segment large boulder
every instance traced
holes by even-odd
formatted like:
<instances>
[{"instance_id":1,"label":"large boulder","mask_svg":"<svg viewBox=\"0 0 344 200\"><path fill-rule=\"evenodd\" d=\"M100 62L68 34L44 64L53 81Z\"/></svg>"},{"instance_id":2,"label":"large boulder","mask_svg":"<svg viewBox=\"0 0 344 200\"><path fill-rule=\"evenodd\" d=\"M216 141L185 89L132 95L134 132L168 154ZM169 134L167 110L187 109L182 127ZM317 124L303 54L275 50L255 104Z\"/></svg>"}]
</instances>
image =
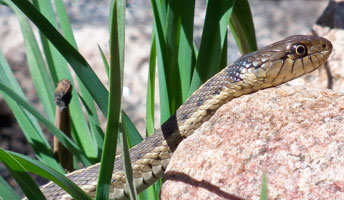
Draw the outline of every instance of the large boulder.
<instances>
[{"instance_id":1,"label":"large boulder","mask_svg":"<svg viewBox=\"0 0 344 200\"><path fill-rule=\"evenodd\" d=\"M161 193L161 199L260 199L263 172L267 177L267 184L269 192L269 199L344 199L344 94L324 89L311 89L300 86L267 89L235 99L221 107L209 121L205 123L192 135L184 140L176 150L168 167Z\"/></svg>"}]
</instances>

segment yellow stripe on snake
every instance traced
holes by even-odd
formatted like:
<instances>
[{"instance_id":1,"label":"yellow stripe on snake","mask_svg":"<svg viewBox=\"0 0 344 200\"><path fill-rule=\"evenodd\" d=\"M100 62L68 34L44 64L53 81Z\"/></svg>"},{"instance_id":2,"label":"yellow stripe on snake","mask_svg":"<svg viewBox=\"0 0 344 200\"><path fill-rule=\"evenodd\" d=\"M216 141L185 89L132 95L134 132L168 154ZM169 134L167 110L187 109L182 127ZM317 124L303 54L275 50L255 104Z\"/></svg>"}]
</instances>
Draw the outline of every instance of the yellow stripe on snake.
<instances>
[{"instance_id":1,"label":"yellow stripe on snake","mask_svg":"<svg viewBox=\"0 0 344 200\"><path fill-rule=\"evenodd\" d=\"M214 76L205 83L196 91L192 95L184 104L180 106L176 113L149 137L139 144L130 150L134 178L138 192L143 191L157 180L162 177L171 157L173 152L182 140L190 135L214 114L219 107L225 103L237 97L255 92L262 89L276 86L301 76L314 70L321 66L328 58L332 50L332 44L328 40L316 36L296 35L275 43L243 56ZM100 165L97 164L83 169L78 170L66 175L70 179L84 190L90 196L94 198ZM123 199L128 198L128 187L122 165L122 160L120 156L116 156L115 164L110 189L110 199ZM72 199L72 197L52 182L50 182L41 188L47 199Z\"/></svg>"}]
</instances>

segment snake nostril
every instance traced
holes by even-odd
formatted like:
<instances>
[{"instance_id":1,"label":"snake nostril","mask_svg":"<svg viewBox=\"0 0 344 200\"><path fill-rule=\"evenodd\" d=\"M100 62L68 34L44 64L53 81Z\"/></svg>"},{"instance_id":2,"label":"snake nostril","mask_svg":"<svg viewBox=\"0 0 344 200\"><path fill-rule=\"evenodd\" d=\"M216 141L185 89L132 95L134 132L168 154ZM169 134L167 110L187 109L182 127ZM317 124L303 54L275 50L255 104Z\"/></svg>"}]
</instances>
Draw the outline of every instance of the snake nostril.
<instances>
[{"instance_id":1,"label":"snake nostril","mask_svg":"<svg viewBox=\"0 0 344 200\"><path fill-rule=\"evenodd\" d=\"M327 45L325 42L322 46L323 50L324 49L328 46Z\"/></svg>"}]
</instances>

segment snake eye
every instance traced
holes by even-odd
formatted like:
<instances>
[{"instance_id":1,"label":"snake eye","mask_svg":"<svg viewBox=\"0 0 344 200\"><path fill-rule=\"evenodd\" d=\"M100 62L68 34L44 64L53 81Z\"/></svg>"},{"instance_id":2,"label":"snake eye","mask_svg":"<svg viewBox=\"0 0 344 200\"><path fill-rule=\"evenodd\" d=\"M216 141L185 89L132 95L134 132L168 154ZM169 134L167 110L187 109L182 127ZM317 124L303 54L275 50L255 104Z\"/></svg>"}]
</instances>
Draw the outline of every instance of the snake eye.
<instances>
[{"instance_id":1,"label":"snake eye","mask_svg":"<svg viewBox=\"0 0 344 200\"><path fill-rule=\"evenodd\" d=\"M307 51L306 47L305 46L300 44L297 44L293 46L292 51L295 55L296 53L296 56L302 56L306 55Z\"/></svg>"}]
</instances>

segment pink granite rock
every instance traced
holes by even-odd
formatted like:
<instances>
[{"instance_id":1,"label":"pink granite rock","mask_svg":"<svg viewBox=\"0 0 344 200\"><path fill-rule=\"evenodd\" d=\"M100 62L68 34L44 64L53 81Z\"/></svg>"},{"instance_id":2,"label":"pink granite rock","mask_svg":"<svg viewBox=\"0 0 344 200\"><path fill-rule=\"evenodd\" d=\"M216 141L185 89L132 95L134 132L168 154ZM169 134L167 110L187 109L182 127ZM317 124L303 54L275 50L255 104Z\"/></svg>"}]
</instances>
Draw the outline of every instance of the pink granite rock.
<instances>
[{"instance_id":1,"label":"pink granite rock","mask_svg":"<svg viewBox=\"0 0 344 200\"><path fill-rule=\"evenodd\" d=\"M256 93L238 98L222 106L215 115L191 136L181 143L174 154L167 171L161 193L161 199L260 199L263 172L265 172L268 180L269 199L344 199L344 95L330 90L310 89L299 86L266 89Z\"/></svg>"}]
</instances>

